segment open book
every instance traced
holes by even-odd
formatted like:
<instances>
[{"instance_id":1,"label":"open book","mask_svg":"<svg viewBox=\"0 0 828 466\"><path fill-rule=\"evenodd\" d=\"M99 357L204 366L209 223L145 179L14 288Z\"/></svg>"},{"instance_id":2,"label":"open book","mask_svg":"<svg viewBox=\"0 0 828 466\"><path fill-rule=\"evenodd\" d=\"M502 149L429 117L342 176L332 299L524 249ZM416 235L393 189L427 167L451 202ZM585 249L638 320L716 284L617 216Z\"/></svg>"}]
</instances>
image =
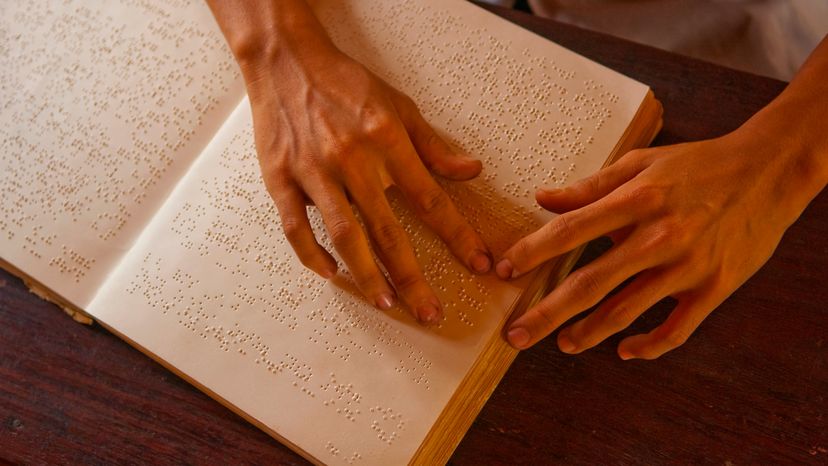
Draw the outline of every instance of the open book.
<instances>
[{"instance_id":1,"label":"open book","mask_svg":"<svg viewBox=\"0 0 828 466\"><path fill-rule=\"evenodd\" d=\"M391 188L388 195L411 237L425 274L444 304L445 320L435 328L420 327L405 310L377 311L358 294L346 271L327 282L301 266L283 235L275 209L261 181L252 136L251 114L240 75L209 10L201 1L152 2L139 0L23 0L5 4L0 17L0 248L3 267L22 277L35 292L59 304L79 320L93 319L310 460L334 464L438 463L446 461L517 353L503 340L502 327L512 312L524 310L570 269L578 251L555 260L533 276L512 283L470 274L412 214ZM631 148L648 145L660 126L661 108L648 88L460 0L323 0L311 2L336 45L416 101L429 122L457 146L482 159L485 171L475 181L442 184L496 255L553 216L535 205L533 194L537 187L566 185L601 168ZM314 208L308 210L322 244L332 250Z\"/></svg>"}]
</instances>

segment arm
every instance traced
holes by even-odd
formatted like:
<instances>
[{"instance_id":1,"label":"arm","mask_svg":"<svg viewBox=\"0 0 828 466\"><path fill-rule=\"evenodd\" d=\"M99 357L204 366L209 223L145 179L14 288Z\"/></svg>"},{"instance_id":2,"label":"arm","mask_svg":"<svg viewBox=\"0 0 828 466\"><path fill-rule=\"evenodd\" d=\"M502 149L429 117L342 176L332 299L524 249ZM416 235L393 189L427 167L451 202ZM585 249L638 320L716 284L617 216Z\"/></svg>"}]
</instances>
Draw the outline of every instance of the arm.
<instances>
[{"instance_id":1,"label":"arm","mask_svg":"<svg viewBox=\"0 0 828 466\"><path fill-rule=\"evenodd\" d=\"M580 353L625 328L656 302L669 295L679 302L666 321L651 332L626 338L618 346L619 357L653 359L684 343L706 317L769 259L784 233L828 182L828 38L823 40L784 92L737 130L716 139L628 152L619 162L561 191L539 191L536 198L542 207L561 214L539 230L522 239L506 252L495 269L501 278L517 277L554 257L605 234L614 241L614 247L593 262L573 272L559 287L513 322L506 333L512 346L525 349L555 330L568 319L601 302L593 312L558 333L558 345L565 353ZM632 276L633 280L618 293L603 301L607 294Z\"/></svg>"},{"instance_id":2,"label":"arm","mask_svg":"<svg viewBox=\"0 0 828 466\"><path fill-rule=\"evenodd\" d=\"M411 99L389 86L336 48L304 0L207 0L241 68L252 107L256 145L264 182L278 209L285 234L302 263L324 277L331 278L338 268L334 258L316 241L307 216L306 202L311 201L320 211L333 245L348 267L362 293L381 310L393 307L397 296L424 323L434 323L441 318L441 306L419 267L407 235L391 210L384 192L389 181L395 183L421 218L446 242L454 254L476 273L487 273L492 263L485 244L462 217L428 170L456 181L474 177L481 171L481 162L453 152L422 117ZM372 257L369 239L391 278L389 283ZM363 231L350 206L354 202L367 229Z\"/></svg>"}]
</instances>

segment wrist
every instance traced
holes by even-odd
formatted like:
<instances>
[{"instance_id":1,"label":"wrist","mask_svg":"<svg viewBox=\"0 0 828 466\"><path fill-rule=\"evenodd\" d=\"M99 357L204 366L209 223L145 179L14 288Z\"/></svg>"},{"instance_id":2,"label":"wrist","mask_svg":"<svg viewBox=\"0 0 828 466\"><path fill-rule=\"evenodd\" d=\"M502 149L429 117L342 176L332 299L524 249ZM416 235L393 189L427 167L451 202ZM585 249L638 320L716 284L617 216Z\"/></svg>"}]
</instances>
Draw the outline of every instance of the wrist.
<instances>
[{"instance_id":1,"label":"wrist","mask_svg":"<svg viewBox=\"0 0 828 466\"><path fill-rule=\"evenodd\" d=\"M230 0L218 2L209 2L229 46L248 84L275 74L289 73L295 65L310 64L337 50L305 0L286 0L257 2L246 0L236 2Z\"/></svg>"},{"instance_id":2,"label":"wrist","mask_svg":"<svg viewBox=\"0 0 828 466\"><path fill-rule=\"evenodd\" d=\"M758 139L759 146L755 146L760 151L764 150L761 144L766 144L773 149L782 147L781 155L792 163L788 178L801 185L799 191L809 194L808 201L817 195L828 184L828 135L825 131L825 122L828 117L828 85L825 76L828 71L828 37L819 44L791 82L781 94L746 123L738 131Z\"/></svg>"},{"instance_id":3,"label":"wrist","mask_svg":"<svg viewBox=\"0 0 828 466\"><path fill-rule=\"evenodd\" d=\"M777 165L782 169L779 175L782 182L790 183L793 190L798 192L798 197L805 199L805 205L823 189L828 181L828 135L824 131L824 120L828 118L811 97L790 93L784 93L756 114L734 133L754 148L754 153L768 153L773 159L765 162Z\"/></svg>"},{"instance_id":4,"label":"wrist","mask_svg":"<svg viewBox=\"0 0 828 466\"><path fill-rule=\"evenodd\" d=\"M793 223L823 188L828 180L828 138L813 129L815 120L807 103L783 94L755 115L738 129L724 138L730 140L732 152L748 159L754 174L752 183L767 194L765 201L774 205L779 220L787 224Z\"/></svg>"},{"instance_id":5,"label":"wrist","mask_svg":"<svg viewBox=\"0 0 828 466\"><path fill-rule=\"evenodd\" d=\"M247 80L248 76L257 77L262 72L273 73L274 69L281 69L289 63L308 60L335 49L335 47L319 25L309 19L291 16L275 19L271 29L264 31L258 31L252 32L237 39L231 47L235 57Z\"/></svg>"}]
</instances>

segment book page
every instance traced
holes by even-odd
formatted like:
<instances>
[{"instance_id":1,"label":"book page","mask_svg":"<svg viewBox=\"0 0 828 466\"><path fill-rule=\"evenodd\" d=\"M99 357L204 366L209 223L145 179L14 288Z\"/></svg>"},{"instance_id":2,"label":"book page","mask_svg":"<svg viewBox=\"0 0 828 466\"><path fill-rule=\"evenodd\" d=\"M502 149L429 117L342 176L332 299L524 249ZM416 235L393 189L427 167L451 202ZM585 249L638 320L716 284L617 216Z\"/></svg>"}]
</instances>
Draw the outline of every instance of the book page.
<instances>
[{"instance_id":1,"label":"book page","mask_svg":"<svg viewBox=\"0 0 828 466\"><path fill-rule=\"evenodd\" d=\"M96 1L80 0L5 1L0 12L0 197L0 257L79 307L84 308L106 276L122 256L183 173L244 95L243 81L204 0L157 2L141 0Z\"/></svg>"},{"instance_id":2,"label":"book page","mask_svg":"<svg viewBox=\"0 0 828 466\"><path fill-rule=\"evenodd\" d=\"M328 282L301 266L285 239L273 203L263 185L255 153L249 103L245 100L234 112L176 188L87 310L97 319L173 367L311 459L330 464L407 464L487 342L496 334L524 284L502 282L493 275L475 277L454 259L444 244L412 215L393 189L388 194L412 241L424 272L445 306L445 320L435 328L420 327L403 308L381 313L359 295L345 270ZM461 1L333 0L315 3L319 16L338 45L417 101L428 120L453 143L484 160L484 174L469 183L442 182L462 212L497 254L552 216L535 206L533 191L541 185L565 185L602 167L647 93L644 87ZM316 209L309 208L311 222L323 246L333 252Z\"/></svg>"}]
</instances>

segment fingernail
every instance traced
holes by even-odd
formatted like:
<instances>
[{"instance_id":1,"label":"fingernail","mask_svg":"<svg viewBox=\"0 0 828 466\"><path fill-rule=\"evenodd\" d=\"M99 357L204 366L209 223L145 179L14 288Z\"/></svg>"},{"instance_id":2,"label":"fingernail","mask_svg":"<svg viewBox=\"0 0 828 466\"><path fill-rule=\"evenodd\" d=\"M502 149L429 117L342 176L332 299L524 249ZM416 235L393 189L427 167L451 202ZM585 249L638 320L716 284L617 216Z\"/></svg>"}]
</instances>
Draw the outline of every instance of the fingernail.
<instances>
[{"instance_id":1,"label":"fingernail","mask_svg":"<svg viewBox=\"0 0 828 466\"><path fill-rule=\"evenodd\" d=\"M496 273L498 277L505 280L511 278L513 273L513 267L511 263L508 259L502 259L496 266Z\"/></svg>"},{"instance_id":2,"label":"fingernail","mask_svg":"<svg viewBox=\"0 0 828 466\"><path fill-rule=\"evenodd\" d=\"M518 327L516 328L512 328L508 333L507 338L509 342L514 348L519 349L524 349L527 345L530 339L529 333L523 328Z\"/></svg>"},{"instance_id":3,"label":"fingernail","mask_svg":"<svg viewBox=\"0 0 828 466\"><path fill-rule=\"evenodd\" d=\"M394 304L394 297L389 294L385 293L378 296L376 300L376 306L383 310L388 310L392 308Z\"/></svg>"},{"instance_id":4,"label":"fingernail","mask_svg":"<svg viewBox=\"0 0 828 466\"><path fill-rule=\"evenodd\" d=\"M336 269L326 269L321 272L322 277L326 279L330 279L334 277L336 274Z\"/></svg>"},{"instance_id":5,"label":"fingernail","mask_svg":"<svg viewBox=\"0 0 828 466\"><path fill-rule=\"evenodd\" d=\"M575 351L576 347L572 341L568 337L564 335L558 335L558 345L560 350L565 353L571 353Z\"/></svg>"},{"instance_id":6,"label":"fingernail","mask_svg":"<svg viewBox=\"0 0 828 466\"><path fill-rule=\"evenodd\" d=\"M461 151L455 150L454 153L455 157L471 162L474 161L478 161L480 160L463 151Z\"/></svg>"},{"instance_id":7,"label":"fingernail","mask_svg":"<svg viewBox=\"0 0 828 466\"><path fill-rule=\"evenodd\" d=\"M474 271L481 274L487 273L490 270L492 261L488 255L480 251L476 251L473 255L470 261L471 266Z\"/></svg>"},{"instance_id":8,"label":"fingernail","mask_svg":"<svg viewBox=\"0 0 828 466\"><path fill-rule=\"evenodd\" d=\"M417 310L418 318L422 323L430 325L438 323L440 319L440 311L435 305L431 304L425 304L418 307Z\"/></svg>"},{"instance_id":9,"label":"fingernail","mask_svg":"<svg viewBox=\"0 0 828 466\"><path fill-rule=\"evenodd\" d=\"M633 355L625 350L619 349L618 352L619 357L623 360L628 360L633 358Z\"/></svg>"},{"instance_id":10,"label":"fingernail","mask_svg":"<svg viewBox=\"0 0 828 466\"><path fill-rule=\"evenodd\" d=\"M538 192L548 195L558 195L563 192L563 189L557 188L541 188Z\"/></svg>"}]
</instances>

